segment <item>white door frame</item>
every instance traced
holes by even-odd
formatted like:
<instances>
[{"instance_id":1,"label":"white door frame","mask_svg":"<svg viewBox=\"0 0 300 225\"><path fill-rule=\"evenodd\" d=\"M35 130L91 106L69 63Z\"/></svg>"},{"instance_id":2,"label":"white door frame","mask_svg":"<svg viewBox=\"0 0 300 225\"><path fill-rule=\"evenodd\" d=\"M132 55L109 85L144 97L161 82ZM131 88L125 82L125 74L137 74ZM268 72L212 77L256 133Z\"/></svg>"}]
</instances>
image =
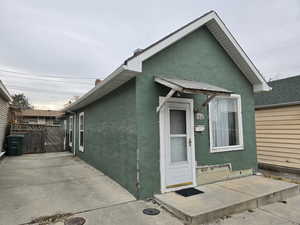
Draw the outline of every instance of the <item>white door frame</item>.
<instances>
[{"instance_id":1,"label":"white door frame","mask_svg":"<svg viewBox=\"0 0 300 225\"><path fill-rule=\"evenodd\" d=\"M67 125L67 121L68 120L64 119L64 124L63 122L64 126L64 150L66 150L67 138L67 129L68 129Z\"/></svg>"},{"instance_id":2,"label":"white door frame","mask_svg":"<svg viewBox=\"0 0 300 225\"><path fill-rule=\"evenodd\" d=\"M164 119L166 118L166 105L164 105L160 111L159 115L160 133L160 167L161 187L161 191L162 193L179 190L180 189L191 187L195 187L196 185L196 173L195 152L194 127L194 112L193 99L185 98L170 98L166 101L168 102L181 103L188 103L190 107L190 111L191 113L190 117L191 137L192 144L191 145L191 158L192 168L193 184L191 185L184 186L173 188L166 188L166 182L165 184L166 178L166 161L165 140L165 123ZM165 98L166 97L159 97L159 103L163 102Z\"/></svg>"},{"instance_id":3,"label":"white door frame","mask_svg":"<svg viewBox=\"0 0 300 225\"><path fill-rule=\"evenodd\" d=\"M73 154L75 157L76 153L76 128L77 118L77 114L75 111L73 119Z\"/></svg>"}]
</instances>

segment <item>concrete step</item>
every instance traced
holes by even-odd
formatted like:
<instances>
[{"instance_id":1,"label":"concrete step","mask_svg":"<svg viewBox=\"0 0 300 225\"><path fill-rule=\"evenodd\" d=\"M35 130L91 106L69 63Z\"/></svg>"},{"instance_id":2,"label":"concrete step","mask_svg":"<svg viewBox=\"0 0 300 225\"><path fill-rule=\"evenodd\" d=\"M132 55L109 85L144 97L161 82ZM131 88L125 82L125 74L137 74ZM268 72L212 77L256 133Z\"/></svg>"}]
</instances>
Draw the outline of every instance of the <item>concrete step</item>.
<instances>
[{"instance_id":1,"label":"concrete step","mask_svg":"<svg viewBox=\"0 0 300 225\"><path fill-rule=\"evenodd\" d=\"M155 199L169 211L177 217L183 220L185 224L201 224L209 222L219 218L227 216L247 210L253 209L272 203L285 200L288 198L299 194L299 185L271 179L260 176L250 176L247 177L200 186L196 188L204 192L204 193L188 197L184 197L174 192L167 193L163 194L155 195Z\"/></svg>"}]
</instances>

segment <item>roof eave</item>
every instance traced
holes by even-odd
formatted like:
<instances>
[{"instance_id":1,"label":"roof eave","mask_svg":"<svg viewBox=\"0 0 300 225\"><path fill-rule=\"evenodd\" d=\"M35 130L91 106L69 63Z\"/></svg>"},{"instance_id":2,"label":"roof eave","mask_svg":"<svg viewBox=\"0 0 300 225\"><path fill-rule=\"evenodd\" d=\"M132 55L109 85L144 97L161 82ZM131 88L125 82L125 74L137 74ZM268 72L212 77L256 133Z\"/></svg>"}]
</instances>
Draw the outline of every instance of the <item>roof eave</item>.
<instances>
[{"instance_id":1,"label":"roof eave","mask_svg":"<svg viewBox=\"0 0 300 225\"><path fill-rule=\"evenodd\" d=\"M296 101L292 102L288 102L278 103L263 105L257 105L256 104L255 109L259 110L260 109L275 108L284 107L293 106L300 105L300 101Z\"/></svg>"},{"instance_id":2,"label":"roof eave","mask_svg":"<svg viewBox=\"0 0 300 225\"><path fill-rule=\"evenodd\" d=\"M122 65L119 67L112 73L99 84L92 89L84 95L70 105L64 108L63 111L66 112L70 112L78 110L90 104L105 95L109 93L113 90L119 87L123 84L125 83L136 76L139 72L132 70L126 65Z\"/></svg>"},{"instance_id":3,"label":"roof eave","mask_svg":"<svg viewBox=\"0 0 300 225\"><path fill-rule=\"evenodd\" d=\"M253 91L256 93L263 92L267 92L272 90L272 86L271 88L267 83L262 83L264 84L257 84L253 85Z\"/></svg>"},{"instance_id":4,"label":"roof eave","mask_svg":"<svg viewBox=\"0 0 300 225\"><path fill-rule=\"evenodd\" d=\"M271 90L266 81L262 75L238 43L224 23L215 11L210 11L210 12L199 18L162 39L147 48L139 54L135 56L131 57L124 62L134 70L141 72L142 70L142 62L149 58L158 52L161 51L180 39L196 30L204 25L206 25L209 30L220 44L233 60L238 67L252 84L254 92L269 91Z\"/></svg>"},{"instance_id":5,"label":"roof eave","mask_svg":"<svg viewBox=\"0 0 300 225\"><path fill-rule=\"evenodd\" d=\"M2 97L3 95L3 98L9 102L11 102L13 100L8 91L0 79L0 93Z\"/></svg>"}]
</instances>

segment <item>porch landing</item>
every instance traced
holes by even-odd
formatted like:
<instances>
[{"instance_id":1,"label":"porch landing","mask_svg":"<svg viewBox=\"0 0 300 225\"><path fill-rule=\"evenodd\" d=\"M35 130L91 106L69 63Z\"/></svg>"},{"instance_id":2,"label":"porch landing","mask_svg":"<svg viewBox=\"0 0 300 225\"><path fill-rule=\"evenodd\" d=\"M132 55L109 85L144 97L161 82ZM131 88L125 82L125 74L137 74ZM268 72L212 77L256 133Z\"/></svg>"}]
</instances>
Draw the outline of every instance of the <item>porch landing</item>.
<instances>
[{"instance_id":1,"label":"porch landing","mask_svg":"<svg viewBox=\"0 0 300 225\"><path fill-rule=\"evenodd\" d=\"M205 193L188 197L184 197L174 192L167 193L163 194L155 195L155 199L176 216L182 219L185 224L199 224L208 222L221 217L228 216L232 214L248 210L279 201L282 201L288 198L299 194L299 185L271 179L260 176L251 176L242 178L195 187Z\"/></svg>"}]
</instances>

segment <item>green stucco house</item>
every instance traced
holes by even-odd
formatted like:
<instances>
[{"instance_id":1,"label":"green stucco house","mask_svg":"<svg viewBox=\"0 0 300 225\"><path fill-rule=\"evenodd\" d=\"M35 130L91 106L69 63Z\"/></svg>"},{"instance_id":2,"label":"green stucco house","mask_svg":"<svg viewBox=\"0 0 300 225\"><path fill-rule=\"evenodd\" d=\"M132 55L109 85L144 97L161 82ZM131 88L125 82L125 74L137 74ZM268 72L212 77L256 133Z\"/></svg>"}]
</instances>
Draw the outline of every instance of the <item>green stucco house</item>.
<instances>
[{"instance_id":1,"label":"green stucco house","mask_svg":"<svg viewBox=\"0 0 300 225\"><path fill-rule=\"evenodd\" d=\"M252 174L257 167L255 133L254 93L271 90L260 73L239 45L216 13L211 11L172 33L143 50L138 50L119 67L99 84L65 109L68 116L66 121L68 141L67 145L74 154L113 179L138 198L143 199L161 193L182 189L229 178Z\"/></svg>"}]
</instances>

